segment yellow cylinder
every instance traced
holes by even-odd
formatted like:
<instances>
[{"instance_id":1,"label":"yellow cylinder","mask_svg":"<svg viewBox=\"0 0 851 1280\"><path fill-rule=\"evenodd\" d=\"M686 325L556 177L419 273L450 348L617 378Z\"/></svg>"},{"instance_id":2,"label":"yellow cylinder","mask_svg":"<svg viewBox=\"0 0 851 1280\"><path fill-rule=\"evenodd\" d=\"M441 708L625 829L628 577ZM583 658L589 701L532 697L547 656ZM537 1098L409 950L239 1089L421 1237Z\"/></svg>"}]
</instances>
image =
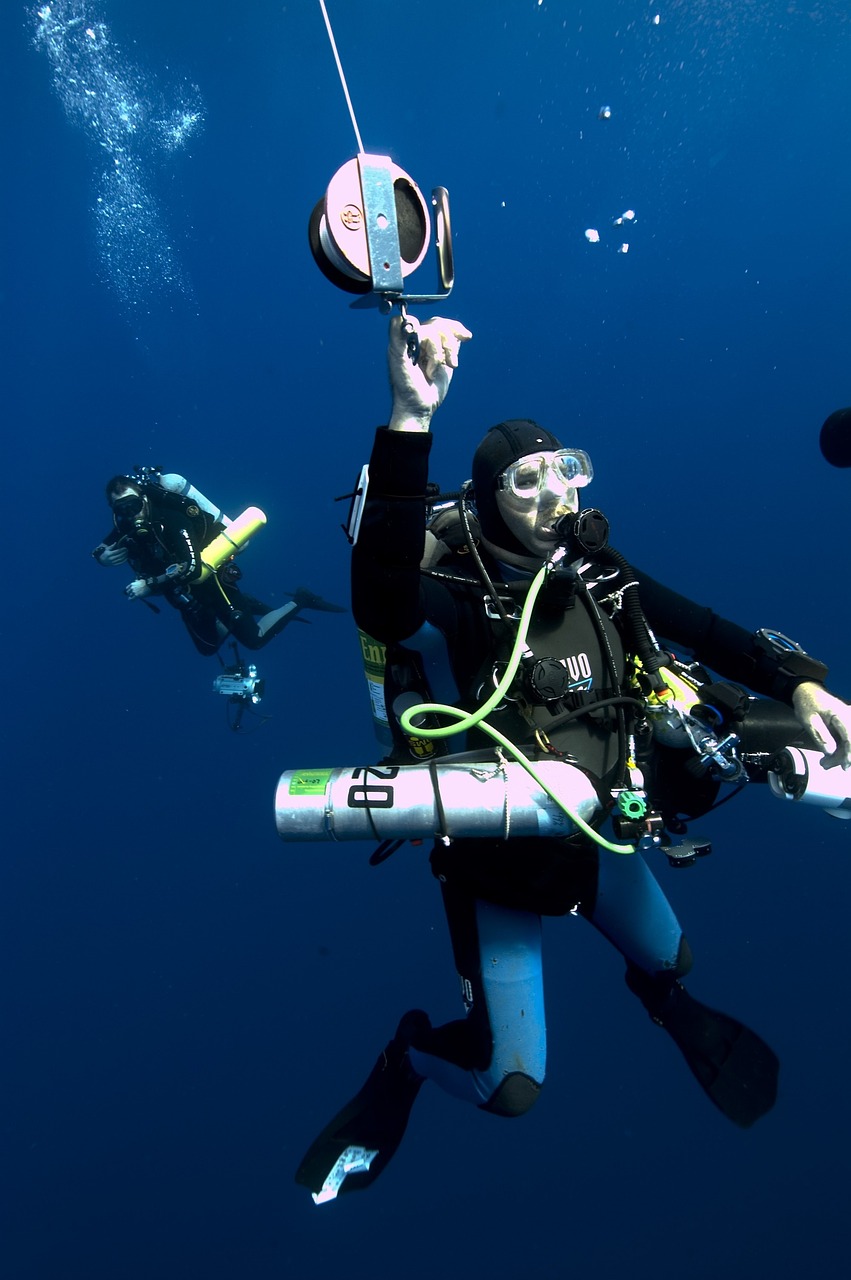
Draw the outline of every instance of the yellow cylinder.
<instances>
[{"instance_id":1,"label":"yellow cylinder","mask_svg":"<svg viewBox=\"0 0 851 1280\"><path fill-rule=\"evenodd\" d=\"M201 552L202 571L196 581L204 581L231 556L242 550L248 541L266 522L266 515L258 508L253 506L248 508L239 516Z\"/></svg>"}]
</instances>

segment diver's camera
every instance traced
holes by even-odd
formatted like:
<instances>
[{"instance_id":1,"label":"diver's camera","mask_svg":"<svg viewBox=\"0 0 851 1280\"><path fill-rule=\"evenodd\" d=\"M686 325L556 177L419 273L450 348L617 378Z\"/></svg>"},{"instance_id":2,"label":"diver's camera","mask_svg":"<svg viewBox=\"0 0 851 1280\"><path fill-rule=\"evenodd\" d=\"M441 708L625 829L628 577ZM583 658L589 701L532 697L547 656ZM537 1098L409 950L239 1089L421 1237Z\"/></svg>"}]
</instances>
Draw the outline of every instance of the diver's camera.
<instances>
[{"instance_id":1,"label":"diver's camera","mask_svg":"<svg viewBox=\"0 0 851 1280\"><path fill-rule=\"evenodd\" d=\"M259 677L257 667L253 664L238 664L226 669L213 679L213 691L228 698L232 701L255 705L261 701L264 691L264 680Z\"/></svg>"},{"instance_id":2,"label":"diver's camera","mask_svg":"<svg viewBox=\"0 0 851 1280\"><path fill-rule=\"evenodd\" d=\"M376 294L387 311L395 303L438 301L448 296L454 283L454 271L448 193L444 187L433 188L431 202L434 213L436 250L440 292L432 294L406 294L404 280L423 263L431 237L431 218L427 201L413 179L387 156L360 153L341 167L332 178L324 197L316 204L309 222L309 242L315 261L328 280L346 292L362 295Z\"/></svg>"}]
</instances>

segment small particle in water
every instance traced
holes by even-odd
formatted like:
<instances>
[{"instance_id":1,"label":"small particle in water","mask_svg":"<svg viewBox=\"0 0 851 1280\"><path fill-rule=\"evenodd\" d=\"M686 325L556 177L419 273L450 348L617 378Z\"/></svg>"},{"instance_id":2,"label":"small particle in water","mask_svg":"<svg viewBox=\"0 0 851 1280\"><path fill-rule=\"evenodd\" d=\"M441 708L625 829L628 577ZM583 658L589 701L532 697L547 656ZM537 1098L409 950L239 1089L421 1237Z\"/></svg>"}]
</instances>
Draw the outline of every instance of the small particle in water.
<instances>
[{"instance_id":1,"label":"small particle in water","mask_svg":"<svg viewBox=\"0 0 851 1280\"><path fill-rule=\"evenodd\" d=\"M612 225L616 227L621 226L626 222L633 223L636 219L635 211L631 209L628 209L619 216L613 219Z\"/></svg>"},{"instance_id":2,"label":"small particle in water","mask_svg":"<svg viewBox=\"0 0 851 1280\"><path fill-rule=\"evenodd\" d=\"M622 243L619 247L617 251L620 254L627 254L629 250L629 243Z\"/></svg>"},{"instance_id":3,"label":"small particle in water","mask_svg":"<svg viewBox=\"0 0 851 1280\"><path fill-rule=\"evenodd\" d=\"M598 243L600 240L599 231L593 228L589 228L585 230L585 238L591 243Z\"/></svg>"},{"instance_id":4,"label":"small particle in water","mask_svg":"<svg viewBox=\"0 0 851 1280\"><path fill-rule=\"evenodd\" d=\"M609 120L612 115L611 106L605 105L600 108L598 115L598 119L603 120Z\"/></svg>"}]
</instances>

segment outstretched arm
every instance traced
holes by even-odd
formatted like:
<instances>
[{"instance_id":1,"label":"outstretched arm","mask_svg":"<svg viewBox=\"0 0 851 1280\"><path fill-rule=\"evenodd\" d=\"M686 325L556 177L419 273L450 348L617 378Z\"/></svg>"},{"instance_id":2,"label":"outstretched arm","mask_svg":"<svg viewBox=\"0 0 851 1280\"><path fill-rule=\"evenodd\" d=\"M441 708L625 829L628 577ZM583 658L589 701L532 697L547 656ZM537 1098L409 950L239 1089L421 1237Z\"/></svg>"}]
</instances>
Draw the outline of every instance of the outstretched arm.
<instances>
[{"instance_id":1,"label":"outstretched arm","mask_svg":"<svg viewBox=\"0 0 851 1280\"><path fill-rule=\"evenodd\" d=\"M822 684L828 673L826 666L802 651L766 643L765 632L751 632L639 573L641 600L652 627L667 640L684 645L710 668L758 693L791 705L800 723L812 732L825 754L827 766L851 767L851 706L828 691Z\"/></svg>"},{"instance_id":2,"label":"outstretched arm","mask_svg":"<svg viewBox=\"0 0 851 1280\"><path fill-rule=\"evenodd\" d=\"M458 321L436 318L420 324L412 317L394 317L390 324L388 364L393 395L393 408L389 427L377 430L369 465L369 484L357 542L352 553L352 604L357 625L381 641L402 640L416 632L423 619L419 568L425 537L424 501L428 479L428 458L431 445L430 424L433 415L445 397L455 368L461 343L472 336ZM419 342L419 359L415 365L409 355L404 324L412 325Z\"/></svg>"}]
</instances>

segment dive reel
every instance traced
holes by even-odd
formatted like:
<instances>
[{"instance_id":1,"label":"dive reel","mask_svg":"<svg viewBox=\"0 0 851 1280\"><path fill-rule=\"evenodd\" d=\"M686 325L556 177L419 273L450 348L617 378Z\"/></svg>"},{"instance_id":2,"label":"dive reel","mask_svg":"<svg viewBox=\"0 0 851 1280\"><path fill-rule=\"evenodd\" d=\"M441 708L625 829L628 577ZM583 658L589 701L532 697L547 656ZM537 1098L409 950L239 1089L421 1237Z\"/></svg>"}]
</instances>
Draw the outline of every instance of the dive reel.
<instances>
[{"instance_id":1,"label":"dive reel","mask_svg":"<svg viewBox=\"0 0 851 1280\"><path fill-rule=\"evenodd\" d=\"M439 301L447 297L455 283L448 193L444 187L433 187L431 200L435 223L435 240L440 292L427 294L405 293L405 279L421 265L431 240L431 219L427 202L414 180L387 156L365 152L324 0L319 1L355 132L358 154L335 172L322 199L316 204L309 221L308 234L312 256L327 279L343 291L362 296L353 306L377 305L386 314L397 304Z\"/></svg>"},{"instance_id":2,"label":"dive reel","mask_svg":"<svg viewBox=\"0 0 851 1280\"><path fill-rule=\"evenodd\" d=\"M333 176L324 196L315 206L308 227L310 247L315 261L328 280L342 290L359 295L377 294L377 305L387 313L394 303L419 303L443 300L452 290L454 275L448 193L444 187L433 188L431 201L435 218L435 238L441 292L430 294L405 294L404 279L418 268L425 257L431 236L431 221L427 203L413 179L387 156L361 153L342 166Z\"/></svg>"}]
</instances>

